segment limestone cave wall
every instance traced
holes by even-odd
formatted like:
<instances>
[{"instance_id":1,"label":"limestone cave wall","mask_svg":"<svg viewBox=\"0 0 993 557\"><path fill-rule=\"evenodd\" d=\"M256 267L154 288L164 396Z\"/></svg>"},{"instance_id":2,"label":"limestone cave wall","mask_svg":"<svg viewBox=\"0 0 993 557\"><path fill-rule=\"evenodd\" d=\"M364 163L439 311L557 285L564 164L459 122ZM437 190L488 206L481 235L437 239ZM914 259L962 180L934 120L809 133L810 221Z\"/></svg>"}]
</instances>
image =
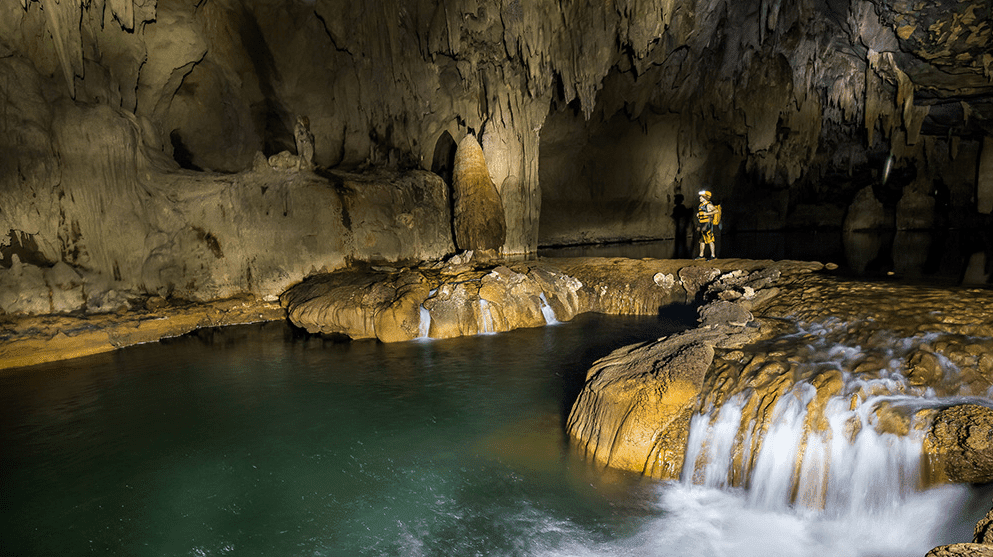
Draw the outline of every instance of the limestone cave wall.
<instances>
[{"instance_id":1,"label":"limestone cave wall","mask_svg":"<svg viewBox=\"0 0 993 557\"><path fill-rule=\"evenodd\" d=\"M614 0L599 3L526 0L9 0L0 5L0 248L4 269L40 273L62 261L84 276L99 276L117 290L203 298L242 292L271 297L313 269L340 267L349 261L437 257L453 249L450 227L417 217L417 208L449 220L454 149L468 134L477 137L505 214L504 255L533 253L540 244L671 237L673 197L707 187L726 204L728 226L741 230L820 224L837 227L865 188L895 216L872 222L882 226L919 226L897 215L940 195L946 204L976 215L993 210L993 65L990 4L984 0L945 0L927 3L894 0ZM279 153L295 154L294 123L302 115L310 122L316 172L295 172ZM390 179L355 179L374 172L390 172Z\"/></svg>"}]
</instances>

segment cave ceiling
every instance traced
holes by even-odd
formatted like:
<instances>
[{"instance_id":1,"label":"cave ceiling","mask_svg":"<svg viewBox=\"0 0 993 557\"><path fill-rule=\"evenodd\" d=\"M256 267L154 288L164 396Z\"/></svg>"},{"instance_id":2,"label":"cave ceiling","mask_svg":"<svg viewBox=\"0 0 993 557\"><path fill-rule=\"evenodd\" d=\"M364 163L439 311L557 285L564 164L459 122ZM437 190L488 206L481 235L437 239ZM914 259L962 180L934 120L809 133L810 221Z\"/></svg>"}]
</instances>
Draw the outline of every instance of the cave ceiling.
<instances>
[{"instance_id":1,"label":"cave ceiling","mask_svg":"<svg viewBox=\"0 0 993 557\"><path fill-rule=\"evenodd\" d=\"M912 148L924 136L978 140L993 134L993 56L989 0L612 0L597 2L558 0L124 0L10 0L0 10L0 46L8 107L61 102L108 104L136 116L150 137L149 143L189 168L232 172L250 167L256 151L268 155L293 147L292 123L296 114L307 115L315 138L316 162L327 167L385 164L430 167L437 139L446 132L455 137L498 128L529 150L550 112L572 111L594 126L622 113L634 123L651 115L679 115L693 141L725 143L763 177L793 183L814 166L848 165L869 160L864 151L896 151L893 142ZM32 69L38 74L29 88L23 76Z\"/></svg>"}]
</instances>

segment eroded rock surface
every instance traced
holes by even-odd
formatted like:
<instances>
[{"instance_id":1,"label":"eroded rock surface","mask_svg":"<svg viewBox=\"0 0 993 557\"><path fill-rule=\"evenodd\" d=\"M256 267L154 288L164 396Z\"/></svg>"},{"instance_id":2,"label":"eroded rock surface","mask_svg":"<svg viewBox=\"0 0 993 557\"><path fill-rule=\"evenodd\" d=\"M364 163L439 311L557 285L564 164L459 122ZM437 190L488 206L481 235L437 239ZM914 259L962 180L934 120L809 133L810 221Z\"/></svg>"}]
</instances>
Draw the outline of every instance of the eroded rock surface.
<instances>
[{"instance_id":1,"label":"eroded rock surface","mask_svg":"<svg viewBox=\"0 0 993 557\"><path fill-rule=\"evenodd\" d=\"M676 276L721 276L721 268L763 270L744 282L757 284L768 274L808 272L821 267L820 263L722 260L707 264L691 261L611 258L566 258L503 263L454 257L447 263L427 264L414 268L386 267L364 267L316 275L287 290L280 299L293 323L314 333L343 334L353 338L378 338L385 341L409 340L416 337L446 338L545 325L549 320L570 321L576 314L587 312L634 315L655 315L665 306L694 300L703 284L697 280L677 281ZM734 295L747 304L754 299L754 288L742 284L742 292Z\"/></svg>"},{"instance_id":2,"label":"eroded rock surface","mask_svg":"<svg viewBox=\"0 0 993 557\"><path fill-rule=\"evenodd\" d=\"M697 413L716 419L717 410L731 403L737 422L720 426L738 430L729 449L728 477L708 478L720 485L745 485L758 460L768 427L788 417L796 431L793 486L781 495L816 509L826 505L827 483L799 484L802 473L828 473L830 462L804 461L818 456L802 450L847 440L854 445L860 434L871 429L871 439L912 438L924 453L926 469L899 472L911 479L897 481L898 489L949 482L985 483L992 480L990 407L962 403L962 396L988 397L993 376L993 318L986 310L993 302L989 291L922 287L905 284L842 281L819 273L778 276L770 269L752 272L734 271L714 278L700 293L708 303L700 307L700 329L738 327L749 334L714 344L712 360L702 378L695 364L683 364L688 383L694 386L696 397L682 386L671 411L646 418L638 405L647 397L618 379L616 388L600 376L609 377L611 366L594 367L570 418L573 441L597 462L659 477L676 477L681 471L700 472L710 458L701 453L689 468L681 468L686 438L678 439L671 424ZM636 376L645 389L664 394L672 379L655 371L666 359L646 352ZM667 450L658 450L657 438L674 440ZM587 414L603 422L601 432ZM662 394L653 407L667 404ZM635 360L624 365L631 369L639 368ZM674 339L662 339L655 351ZM624 412L630 412L633 421L625 421ZM626 370L618 378L636 375ZM606 414L608 409L619 409L616 415Z\"/></svg>"},{"instance_id":3,"label":"eroded rock surface","mask_svg":"<svg viewBox=\"0 0 993 557\"><path fill-rule=\"evenodd\" d=\"M620 349L595 363L588 373L586 382L569 415L567 430L572 442L583 453L598 464L664 479L677 479L682 471L690 417L697 407L706 376L713 362L715 348L730 349L741 346L759 337L759 328L750 325L753 318L748 308L755 297L755 289L769 286L780 274L780 270L734 271L723 275L714 268L703 273L719 280L709 283L704 295L711 300L699 308L699 327L643 345ZM701 287L700 282L689 282L692 286Z\"/></svg>"},{"instance_id":4,"label":"eroded rock surface","mask_svg":"<svg viewBox=\"0 0 993 557\"><path fill-rule=\"evenodd\" d=\"M36 314L114 311L128 304L128 299L152 295L204 302L239 295L275 300L285 289L317 270L343 268L351 261L384 261L435 259L453 251L448 187L437 175L423 171L365 174L329 173L325 176L267 167L237 175L165 174L151 165L135 165L134 161L119 160L119 165L89 163L84 145L73 139L70 165L76 172L103 176L112 183L116 172L128 176L127 187L111 192L103 182L80 180L70 191L63 186L43 191L25 201L16 199L16 192L0 192L0 204L16 213L45 211L63 215L34 225L34 234L17 235L24 257L13 252L9 268L0 265L0 311L10 314ZM48 253L46 245L62 243L69 254Z\"/></svg>"},{"instance_id":5,"label":"eroded rock surface","mask_svg":"<svg viewBox=\"0 0 993 557\"><path fill-rule=\"evenodd\" d=\"M962 404L941 410L932 419L932 424L925 440L924 450L928 457L928 468L933 482L975 483L985 483L993 481L993 409L975 404Z\"/></svg>"},{"instance_id":6,"label":"eroded rock surface","mask_svg":"<svg viewBox=\"0 0 993 557\"><path fill-rule=\"evenodd\" d=\"M14 368L108 352L121 348L182 335L202 328L254 323L285 319L285 311L278 304L245 297L240 297L199 304L174 304L162 298L153 298L143 301L143 306L118 313L104 313L92 315L54 315L36 316L0 321L0 370Z\"/></svg>"}]
</instances>

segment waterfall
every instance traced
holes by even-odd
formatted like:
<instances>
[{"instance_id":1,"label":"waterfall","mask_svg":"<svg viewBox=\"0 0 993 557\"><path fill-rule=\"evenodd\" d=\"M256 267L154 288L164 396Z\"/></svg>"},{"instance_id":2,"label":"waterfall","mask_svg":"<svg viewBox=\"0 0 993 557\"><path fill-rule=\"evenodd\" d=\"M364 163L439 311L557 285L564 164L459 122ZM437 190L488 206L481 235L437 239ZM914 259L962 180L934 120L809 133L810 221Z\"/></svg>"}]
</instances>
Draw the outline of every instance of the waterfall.
<instances>
[{"instance_id":1,"label":"waterfall","mask_svg":"<svg viewBox=\"0 0 993 557\"><path fill-rule=\"evenodd\" d=\"M480 300L480 314L481 334L491 334L495 333L495 328L489 302L481 297Z\"/></svg>"},{"instance_id":2,"label":"waterfall","mask_svg":"<svg viewBox=\"0 0 993 557\"><path fill-rule=\"evenodd\" d=\"M421 303L419 313L419 326L418 330L419 332L418 339L428 339L429 337L431 316L429 310ZM428 298L434 295L437 289L432 289L429 293Z\"/></svg>"},{"instance_id":3,"label":"waterfall","mask_svg":"<svg viewBox=\"0 0 993 557\"><path fill-rule=\"evenodd\" d=\"M541 311L544 317L546 324L551 325L559 323L555 315L554 311L548 303L543 291L539 296Z\"/></svg>"},{"instance_id":4,"label":"waterfall","mask_svg":"<svg viewBox=\"0 0 993 557\"><path fill-rule=\"evenodd\" d=\"M929 334L903 339L877 337L880 345L866 348L845 343L848 324L837 323L808 328L792 338L803 340L804 349L791 353L776 376L768 373L773 356L766 355L759 366L729 369L715 384L725 391L705 394L702 410L691 418L682 477L683 483L722 489L743 488L749 507L779 512L794 508L822 511L829 516L859 517L895 509L922 487L921 466L922 445L930 419L924 409L940 406L969 392L967 386L954 384L959 370L946 358L941 359L944 385L954 385L937 397L933 388L910 382L903 374L906 360L935 339ZM865 372L866 362L881 362L878 368Z\"/></svg>"},{"instance_id":5,"label":"waterfall","mask_svg":"<svg viewBox=\"0 0 993 557\"><path fill-rule=\"evenodd\" d=\"M828 427L822 431L812 428L809 406L817 391L810 383L801 383L775 403L770 423L764 424L742 413L751 397L738 395L710 414L698 414L692 419L683 474L685 481L715 488L746 487L748 503L754 507L780 511L795 506L824 511L833 515L857 514L881 510L897 505L920 486L920 455L925 429L912 424L907 435L878 432L872 418L878 404L891 397L876 397L850 410L849 399L843 396L834 397L827 403L824 414Z\"/></svg>"}]
</instances>

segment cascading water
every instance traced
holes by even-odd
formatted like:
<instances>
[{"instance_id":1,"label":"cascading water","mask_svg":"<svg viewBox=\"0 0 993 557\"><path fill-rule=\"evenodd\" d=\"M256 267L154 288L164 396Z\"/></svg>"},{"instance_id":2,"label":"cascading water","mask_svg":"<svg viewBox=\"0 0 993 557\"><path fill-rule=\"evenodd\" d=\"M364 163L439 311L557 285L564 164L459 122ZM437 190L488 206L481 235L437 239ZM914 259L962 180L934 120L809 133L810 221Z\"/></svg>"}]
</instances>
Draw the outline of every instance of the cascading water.
<instances>
[{"instance_id":1,"label":"cascading water","mask_svg":"<svg viewBox=\"0 0 993 557\"><path fill-rule=\"evenodd\" d=\"M480 309L481 331L482 334L491 334L495 333L495 328L489 302L481 297L480 300Z\"/></svg>"},{"instance_id":2,"label":"cascading water","mask_svg":"<svg viewBox=\"0 0 993 557\"><path fill-rule=\"evenodd\" d=\"M428 339L429 337L431 316L429 311L422 303L419 309L419 326L418 330L419 332L418 339ZM437 289L432 289L429 293L429 298L434 295Z\"/></svg>"},{"instance_id":3,"label":"cascading water","mask_svg":"<svg viewBox=\"0 0 993 557\"><path fill-rule=\"evenodd\" d=\"M851 410L845 397L832 397L823 413L829 427L820 431L812 429L809 409L817 390L808 383L798 385L776 403L770 423L762 424L753 417L743 416L743 409L749 400L748 396L735 396L712 414L698 414L692 421L684 477L689 481L714 488L747 487L748 504L761 508L781 511L796 506L814 510L821 509L832 515L869 513L898 505L921 486L920 459L924 430L915 422L906 435L877 432L871 414L883 397L868 401Z\"/></svg>"},{"instance_id":4,"label":"cascading water","mask_svg":"<svg viewBox=\"0 0 993 557\"><path fill-rule=\"evenodd\" d=\"M896 508L925 486L921 473L922 445L930 418L929 410L956 402L971 394L968 385L958 380L958 369L946 358L940 359L942 391L909 379L903 372L909 359L935 342L934 333L895 340L877 332L872 348L850 343L850 325L838 321L812 326L789 339L801 342L801 350L787 358L763 357L758 364L728 367L702 405L703 410L692 418L682 481L713 488L744 488L749 506L774 511L802 508L832 516L863 516ZM776 356L775 345L770 345L768 354Z\"/></svg>"},{"instance_id":5,"label":"cascading water","mask_svg":"<svg viewBox=\"0 0 993 557\"><path fill-rule=\"evenodd\" d=\"M553 309L549 304L543 291L539 296L541 311L545 319L546 324L550 325L559 323L556 317Z\"/></svg>"}]
</instances>

